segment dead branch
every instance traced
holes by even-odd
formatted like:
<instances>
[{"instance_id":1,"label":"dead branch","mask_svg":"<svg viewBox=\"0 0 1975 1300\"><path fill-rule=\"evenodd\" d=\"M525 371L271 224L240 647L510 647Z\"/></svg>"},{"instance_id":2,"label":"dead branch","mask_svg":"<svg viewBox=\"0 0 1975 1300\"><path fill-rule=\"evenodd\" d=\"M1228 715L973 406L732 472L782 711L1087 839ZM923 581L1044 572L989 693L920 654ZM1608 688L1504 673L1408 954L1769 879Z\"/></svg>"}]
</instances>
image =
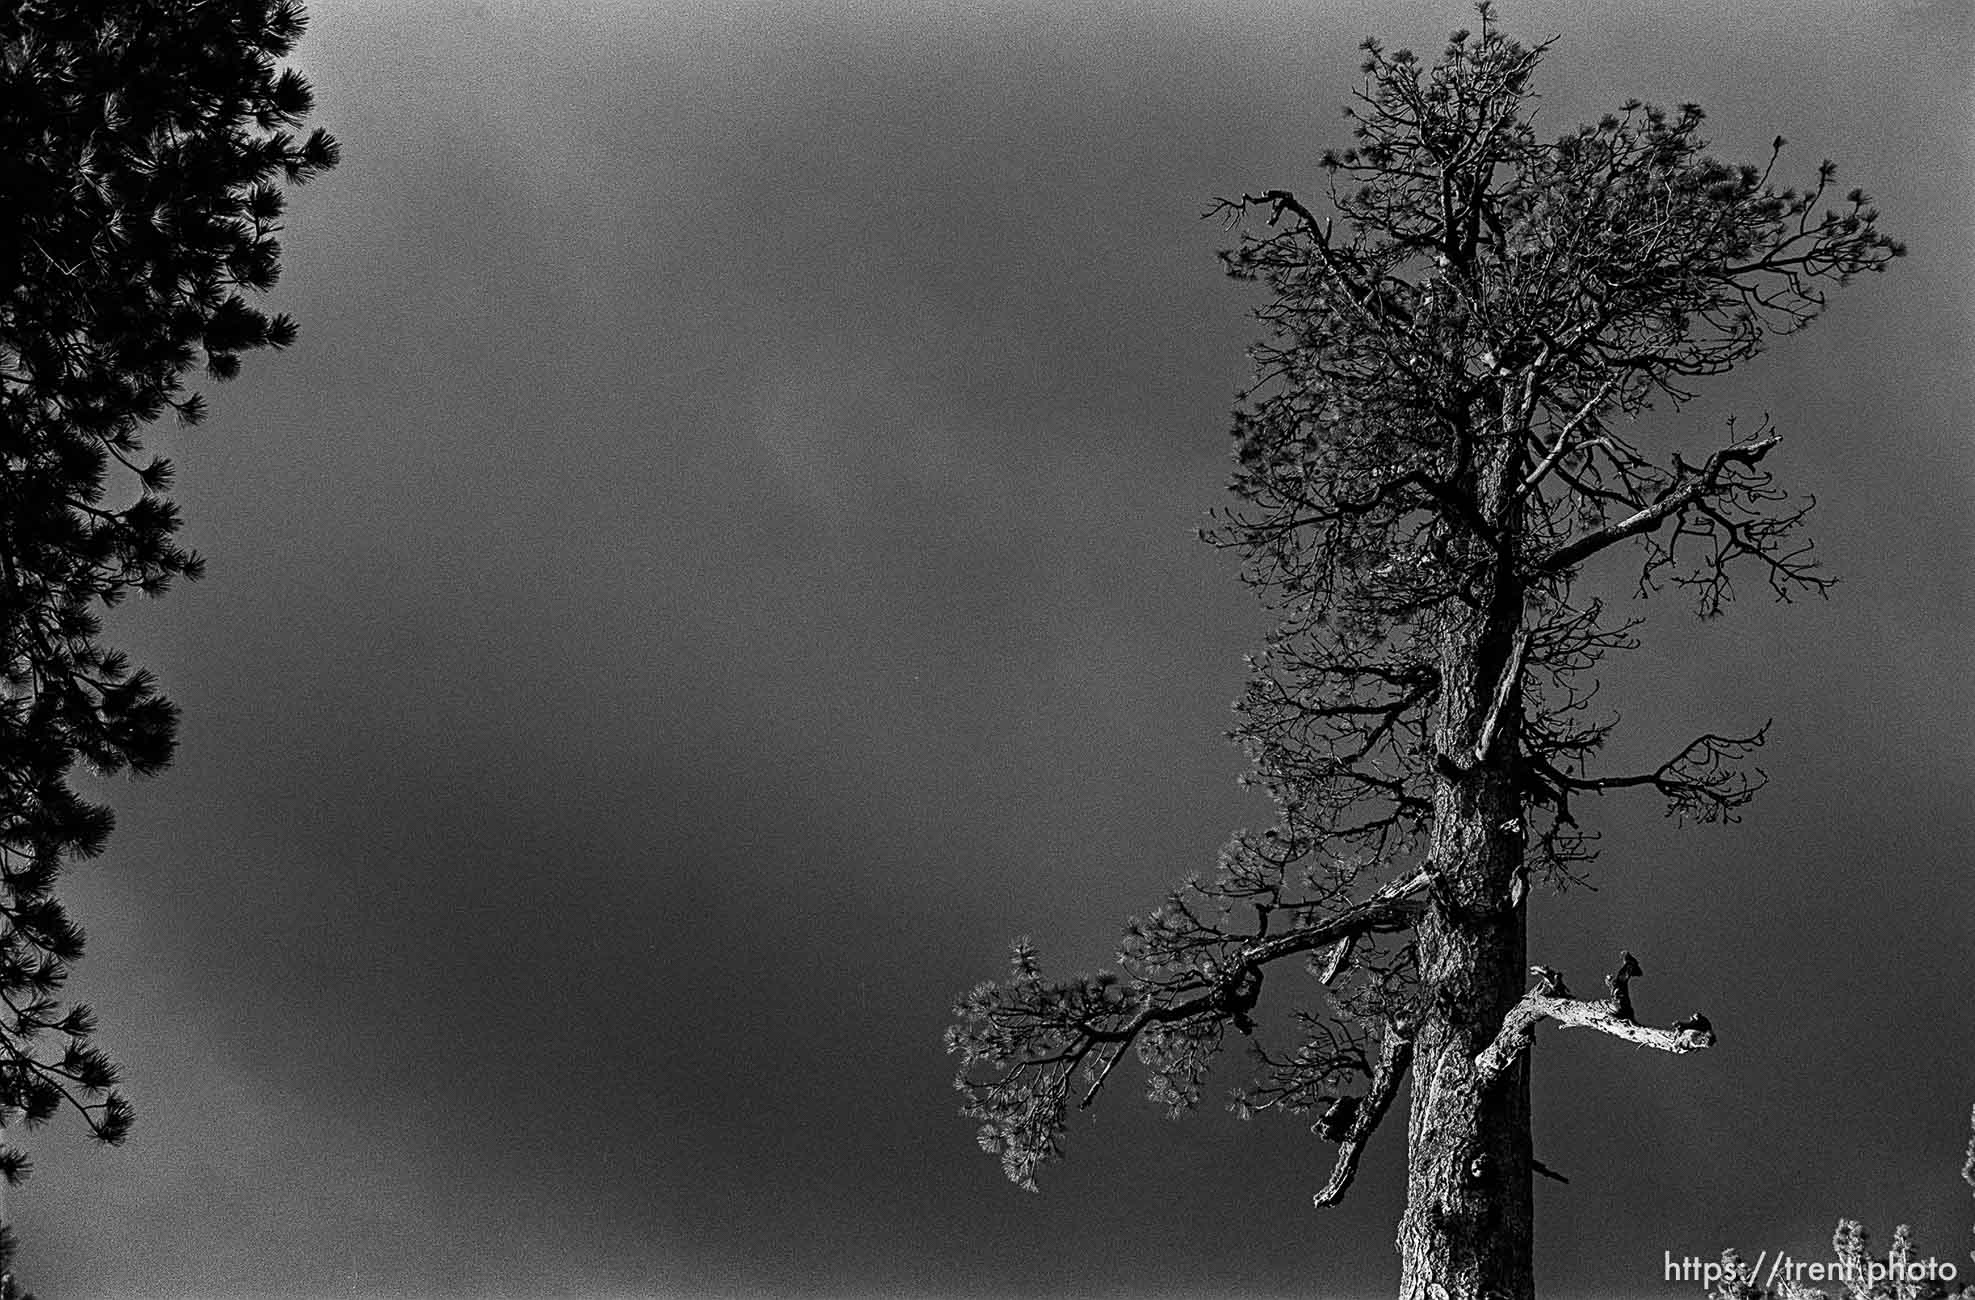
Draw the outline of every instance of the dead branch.
<instances>
[{"instance_id":1,"label":"dead branch","mask_svg":"<svg viewBox=\"0 0 1975 1300\"><path fill-rule=\"evenodd\" d=\"M1450 764L1456 773L1466 773L1482 765L1492 750L1503 718L1518 691L1532 637L1532 632L1526 629L1517 636L1507 660L1501 669L1492 692L1489 707L1472 748Z\"/></svg>"},{"instance_id":2,"label":"dead branch","mask_svg":"<svg viewBox=\"0 0 1975 1300\"><path fill-rule=\"evenodd\" d=\"M1515 494L1518 499L1534 491L1567 454L1575 449L1574 436L1585 423L1593 418L1617 384L1617 377L1607 377L1577 411L1567 419L1559 430L1551 449L1520 483Z\"/></svg>"},{"instance_id":3,"label":"dead branch","mask_svg":"<svg viewBox=\"0 0 1975 1300\"><path fill-rule=\"evenodd\" d=\"M1628 982L1644 973L1629 952L1622 954L1621 966L1606 979L1613 995L1605 999L1576 999L1543 991L1562 986L1561 978L1551 971L1510 1010L1494 1039L1476 1058L1477 1073L1485 1084L1501 1078L1532 1041L1537 1024L1546 1017L1566 1028L1590 1028L1644 1046L1677 1054L1711 1047L1716 1040L1710 1022L1698 1013L1666 1030L1640 1025L1633 1018Z\"/></svg>"},{"instance_id":4,"label":"dead branch","mask_svg":"<svg viewBox=\"0 0 1975 1300\"><path fill-rule=\"evenodd\" d=\"M1367 1092L1352 1110L1342 1133L1335 1164L1326 1185L1312 1198L1318 1207L1335 1205L1342 1199L1354 1178L1365 1143L1385 1116L1412 1059L1413 1044L1410 1032L1397 1022L1390 1022L1387 1028Z\"/></svg>"},{"instance_id":5,"label":"dead branch","mask_svg":"<svg viewBox=\"0 0 1975 1300\"><path fill-rule=\"evenodd\" d=\"M1334 947L1314 973L1319 983L1328 986L1334 983L1349 959L1360 936L1359 932L1354 931L1345 935ZM1431 883L1433 869L1429 866L1421 868L1409 876L1389 883L1374 894L1372 901L1404 899L1426 887Z\"/></svg>"}]
</instances>

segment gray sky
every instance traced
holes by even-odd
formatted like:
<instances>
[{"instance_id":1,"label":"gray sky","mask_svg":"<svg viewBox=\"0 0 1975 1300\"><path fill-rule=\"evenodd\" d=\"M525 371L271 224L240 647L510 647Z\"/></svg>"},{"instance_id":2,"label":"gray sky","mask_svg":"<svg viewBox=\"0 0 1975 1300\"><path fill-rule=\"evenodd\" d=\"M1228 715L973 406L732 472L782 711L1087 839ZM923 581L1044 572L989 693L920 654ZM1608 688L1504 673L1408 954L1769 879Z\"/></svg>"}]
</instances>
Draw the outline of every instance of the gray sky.
<instances>
[{"instance_id":1,"label":"gray sky","mask_svg":"<svg viewBox=\"0 0 1975 1300\"><path fill-rule=\"evenodd\" d=\"M1403 1127L1386 1126L1346 1207L1311 1211L1330 1151L1293 1122L1240 1124L1214 1107L1173 1125L1120 1088L1032 1197L1007 1184L956 1111L938 1038L957 990L1000 971L1008 938L1031 933L1057 970L1105 961L1119 926L1267 809L1233 787L1239 757L1219 739L1262 616L1192 529L1219 500L1250 296L1217 275L1213 195L1313 180L1368 32L1428 51L1471 16L1455 4L317 4L301 58L347 161L294 203L279 306L301 317L302 343L211 394L216 417L193 434L162 430L210 578L113 624L186 710L180 760L162 780L119 787L113 849L70 883L93 946L79 973L141 1111L130 1146L105 1153L52 1128L32 1140L40 1169L14 1200L28 1281L48 1297L1389 1294ZM1711 626L1656 603L1646 649L1612 673L1640 755L1684 730L1775 721L1770 788L1739 827L1678 833L1649 807L1607 802L1600 890L1538 900L1532 953L1587 976L1623 945L1643 957L1642 1015L1711 1014L1720 1050L1680 1059L1549 1033L1537 1049L1537 1154L1573 1181L1538 1188L1539 1275L1551 1295L1664 1295L1662 1255L1780 1248L1822 1259L1837 1216L1916 1224L1922 1251L1968 1263L1970 1199L1955 1174L1975 1085L1971 950L1971 340L1975 69L1965 3L1598 2L1507 5L1512 32L1553 36L1541 122L1558 132L1631 96L1707 106L1720 153L1758 156L1780 130L1799 177L1827 155L1877 196L1911 258L1841 295L1826 320L1662 422L1667 449L1706 450L1729 412L1777 420L1786 481L1820 496L1818 539L1846 583L1817 607L1745 602Z\"/></svg>"}]
</instances>

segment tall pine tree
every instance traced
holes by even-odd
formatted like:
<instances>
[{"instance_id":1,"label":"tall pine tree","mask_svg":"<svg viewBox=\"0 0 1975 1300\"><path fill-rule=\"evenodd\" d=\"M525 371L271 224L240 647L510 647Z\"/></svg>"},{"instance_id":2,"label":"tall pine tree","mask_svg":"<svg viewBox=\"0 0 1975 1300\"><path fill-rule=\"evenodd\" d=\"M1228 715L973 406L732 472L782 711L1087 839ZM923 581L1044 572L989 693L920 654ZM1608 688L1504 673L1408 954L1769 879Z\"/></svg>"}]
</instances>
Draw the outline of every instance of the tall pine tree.
<instances>
[{"instance_id":1,"label":"tall pine tree","mask_svg":"<svg viewBox=\"0 0 1975 1300\"><path fill-rule=\"evenodd\" d=\"M324 131L298 132L313 102L305 79L279 64L304 29L301 6L280 0L23 0L0 8L0 646L0 1124L39 1123L70 1105L103 1142L121 1141L132 1119L111 1062L94 1043L91 1009L63 1001L62 988L83 941L56 893L64 864L101 853L113 823L109 809L77 793L75 772L155 774L171 760L178 714L151 676L103 641L102 611L134 592L152 596L200 573L200 558L179 543L170 463L143 450L144 427L167 415L195 424L204 408L184 379L196 366L217 381L236 375L243 353L293 341L294 322L251 305L277 278L284 183L298 183L334 165L337 145ZM18 1150L0 1149L0 1174L17 1181L26 1165Z\"/></svg>"},{"instance_id":2,"label":"tall pine tree","mask_svg":"<svg viewBox=\"0 0 1975 1300\"><path fill-rule=\"evenodd\" d=\"M1635 102L1555 140L1535 134L1532 80L1543 52L1505 37L1484 4L1479 35L1456 32L1436 65L1368 43L1351 147L1323 157L1330 181L1321 199L1276 189L1221 204L1246 231L1229 269L1267 288L1257 379L1236 414L1235 505L1210 536L1235 552L1277 621L1239 705L1238 737L1276 808L1274 826L1232 840L1211 875L1188 882L1123 934L1119 971L1052 981L1020 944L1011 977L967 992L947 1041L982 1142L1022 1184L1059 1148L1070 1107L1090 1103L1128 1052L1150 1068L1153 1096L1177 1111L1194 1105L1229 1032L1249 1038L1252 1069L1236 1096L1237 1110L1307 1113L1336 1152L1318 1204L1342 1198L1374 1133L1410 1078L1407 1205L1398 1231L1406 1300L1525 1300L1533 1294L1528 1042L1544 1018L1676 1053L1709 1047L1715 1031L1699 1013L1664 1027L1639 1023L1630 989L1643 964L1622 950L1598 997L1582 997L1525 952L1531 883L1576 879L1596 848L1579 819L1586 794L1632 788L1655 792L1684 819L1730 820L1759 782L1740 765L1762 732L1706 732L1649 770L1608 772L1597 761L1614 723L1592 701L1600 663L1632 647L1632 624L1594 595L1594 574L1629 552L1640 591L1675 587L1712 616L1746 573L1784 599L1826 585L1800 535L1808 504L1788 498L1767 472L1779 436L1728 428L1698 461L1653 444L1662 427L1636 418L1655 400L1677 406L1699 380L1728 371L1820 314L1826 289L1900 254L1864 193L1837 194L1828 162L1804 189L1772 182L1777 157L1735 166L1707 153L1699 107L1664 110ZM1264 987L1293 1013L1263 1022Z\"/></svg>"}]
</instances>

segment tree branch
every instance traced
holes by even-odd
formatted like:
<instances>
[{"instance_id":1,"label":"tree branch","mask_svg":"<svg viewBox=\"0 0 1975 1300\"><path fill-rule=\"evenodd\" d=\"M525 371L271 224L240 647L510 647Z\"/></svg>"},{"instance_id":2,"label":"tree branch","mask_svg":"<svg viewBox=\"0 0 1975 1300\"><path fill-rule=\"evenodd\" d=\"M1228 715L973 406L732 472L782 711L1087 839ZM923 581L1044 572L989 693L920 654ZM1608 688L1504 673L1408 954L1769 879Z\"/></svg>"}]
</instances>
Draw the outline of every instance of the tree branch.
<instances>
[{"instance_id":1,"label":"tree branch","mask_svg":"<svg viewBox=\"0 0 1975 1300\"><path fill-rule=\"evenodd\" d=\"M1577 431L1592 418L1616 385L1616 377L1607 377L1593 394L1560 428L1552 448L1521 482L1516 491L1518 499L1534 490L1574 447L1572 440Z\"/></svg>"},{"instance_id":2,"label":"tree branch","mask_svg":"<svg viewBox=\"0 0 1975 1300\"><path fill-rule=\"evenodd\" d=\"M1576 999L1549 990L1561 989L1561 979L1545 968L1537 968L1541 981L1510 1010L1493 1041L1476 1058L1477 1073L1485 1085L1501 1078L1532 1041L1537 1024L1547 1016L1566 1028L1591 1028L1640 1045L1677 1054L1711 1047L1716 1040L1709 1021L1698 1013L1666 1030L1644 1026L1632 1019L1628 981L1642 973L1628 952L1619 969L1607 978L1614 996L1606 999Z\"/></svg>"},{"instance_id":3,"label":"tree branch","mask_svg":"<svg viewBox=\"0 0 1975 1300\"><path fill-rule=\"evenodd\" d=\"M1329 987L1341 972L1362 932L1349 933L1335 945L1323 964L1315 973L1319 983ZM1431 884L1432 870L1429 866L1422 868L1410 876L1390 883L1375 893L1372 902L1393 899L1405 899Z\"/></svg>"},{"instance_id":4,"label":"tree branch","mask_svg":"<svg viewBox=\"0 0 1975 1300\"><path fill-rule=\"evenodd\" d=\"M1319 223L1312 212L1290 191L1272 188L1261 195L1243 194L1238 202L1222 199L1218 205L1238 212L1265 203L1271 206L1270 225L1280 222L1285 211L1294 213L1301 223L1325 267L1344 286L1360 313L1369 323L1382 330L1386 319L1371 312L1374 302L1383 313L1391 313L1402 325L1411 323L1411 312L1380 291L1376 284L1363 284L1337 256L1331 246L1328 226Z\"/></svg>"},{"instance_id":5,"label":"tree branch","mask_svg":"<svg viewBox=\"0 0 1975 1300\"><path fill-rule=\"evenodd\" d=\"M1413 895L1426 886L1431 874L1423 869L1317 922L1275 936L1255 937L1198 961L1174 983L1143 975L1126 983L1110 972L1054 983L1044 981L1027 944L1017 944L1012 979L979 985L961 998L947 1036L948 1050L963 1057L955 1085L969 1098L963 1112L981 1121L980 1142L1000 1157L1011 1180L1031 1189L1037 1165L1058 1152L1074 1078L1081 1070L1090 1081L1077 1106L1089 1106L1126 1051L1136 1046L1141 1059L1153 1066L1154 1096L1180 1109L1189 1104L1227 1025L1248 1033L1265 966L1288 956L1328 948L1345 938L1411 929L1427 906Z\"/></svg>"},{"instance_id":6,"label":"tree branch","mask_svg":"<svg viewBox=\"0 0 1975 1300\"><path fill-rule=\"evenodd\" d=\"M1541 1161L1532 1157L1530 1166L1533 1173L1565 1185L1569 1183L1569 1178L1550 1168Z\"/></svg>"},{"instance_id":7,"label":"tree branch","mask_svg":"<svg viewBox=\"0 0 1975 1300\"><path fill-rule=\"evenodd\" d=\"M1764 745L1768 723L1753 734L1737 737L1706 732L1650 772L1598 777L1570 775L1539 753L1527 755L1531 770L1548 783L1561 802L1573 791L1601 793L1610 790L1651 787L1667 800L1669 813L1702 823L1731 822L1764 784L1764 773L1756 768L1752 777L1736 763Z\"/></svg>"},{"instance_id":8,"label":"tree branch","mask_svg":"<svg viewBox=\"0 0 1975 1300\"><path fill-rule=\"evenodd\" d=\"M1654 531L1679 512L1701 501L1717 489L1721 472L1731 464L1754 466L1781 440L1774 434L1757 442L1716 450L1701 468L1668 486L1655 501L1623 519L1598 529L1560 547L1538 561L1534 567L1537 573L1558 573L1619 542Z\"/></svg>"},{"instance_id":9,"label":"tree branch","mask_svg":"<svg viewBox=\"0 0 1975 1300\"><path fill-rule=\"evenodd\" d=\"M1389 1022L1367 1093L1357 1104L1342 1134L1335 1163L1329 1179L1313 1199L1318 1208L1340 1203L1354 1178L1365 1143L1385 1116L1411 1063L1414 1044L1409 1032L1396 1022Z\"/></svg>"},{"instance_id":10,"label":"tree branch","mask_svg":"<svg viewBox=\"0 0 1975 1300\"><path fill-rule=\"evenodd\" d=\"M1335 499L1332 504L1335 511L1343 514L1363 516L1392 501L1403 488L1416 487L1467 525L1473 532L1491 545L1499 545L1500 533L1477 509L1473 501L1456 489L1437 481L1423 471L1415 470L1382 484L1367 497L1357 500Z\"/></svg>"},{"instance_id":11,"label":"tree branch","mask_svg":"<svg viewBox=\"0 0 1975 1300\"><path fill-rule=\"evenodd\" d=\"M1491 700L1473 745L1468 752L1447 762L1455 774L1470 772L1482 765L1493 748L1502 720L1519 687L1527 654L1533 634L1525 628L1515 639L1509 657L1501 669L1491 694Z\"/></svg>"}]
</instances>

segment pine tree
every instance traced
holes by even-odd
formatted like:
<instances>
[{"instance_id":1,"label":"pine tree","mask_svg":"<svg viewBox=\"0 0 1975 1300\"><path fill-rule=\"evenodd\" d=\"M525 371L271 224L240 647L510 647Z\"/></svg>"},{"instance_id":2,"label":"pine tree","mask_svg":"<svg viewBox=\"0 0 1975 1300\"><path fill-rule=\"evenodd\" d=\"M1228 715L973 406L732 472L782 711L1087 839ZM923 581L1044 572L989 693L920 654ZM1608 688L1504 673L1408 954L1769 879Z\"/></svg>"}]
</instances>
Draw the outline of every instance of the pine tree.
<instances>
[{"instance_id":1,"label":"pine tree","mask_svg":"<svg viewBox=\"0 0 1975 1300\"><path fill-rule=\"evenodd\" d=\"M1283 189L1222 201L1216 209L1244 230L1228 269L1267 290L1256 380L1235 414L1234 505L1208 535L1235 553L1277 622L1240 700L1237 736L1276 812L1272 827L1231 840L1210 877L1190 880L1124 932L1117 971L1052 981L1020 942L1010 978L965 993L947 1042L982 1143L1024 1187L1060 1148L1071 1104L1088 1105L1129 1051L1150 1070L1153 1097L1177 1112L1193 1106L1229 1033L1249 1038L1252 1070L1234 1098L1237 1111L1310 1113L1337 1154L1319 1205L1344 1196L1366 1144L1411 1076L1408 1201L1398 1233L1402 1296L1473 1300L1532 1296L1530 1123L1526 1046L1544 1018L1680 1054L1713 1044L1714 1026L1699 1012L1663 1028L1639 1023L1630 989L1643 964L1622 951L1599 997L1573 995L1562 973L1528 963L1525 922L1531 883L1582 879L1598 845L1579 819L1587 793L1651 790L1684 820L1731 821L1761 781L1742 765L1764 732L1706 732L1649 771L1606 773L1596 762L1614 724L1592 702L1599 664L1634 645L1633 626L1593 593L1598 572L1630 550L1641 593L1677 589L1714 616L1746 573L1783 600L1827 586L1800 533L1809 505L1786 496L1767 471L1778 433L1730 427L1698 462L1653 445L1659 427L1639 418L1655 400L1678 407L1699 380L1726 372L1820 314L1826 289L1902 254L1862 191L1837 196L1829 162L1803 190L1772 182L1784 141L1762 163L1734 165L1708 155L1701 109L1634 103L1552 141L1534 132L1532 79L1545 50L1508 39L1483 5L1479 34L1455 32L1436 66L1368 40L1350 148L1323 156L1328 192L1316 203ZM1295 1006L1288 1042L1257 1022L1265 983L1288 994L1297 962L1317 978L1323 1005Z\"/></svg>"},{"instance_id":2,"label":"pine tree","mask_svg":"<svg viewBox=\"0 0 1975 1300\"><path fill-rule=\"evenodd\" d=\"M304 29L301 8L284 0L23 0L0 11L0 468L0 638L4 638L4 684L0 686L0 1088L0 1125L37 1124L70 1105L103 1142L121 1141L132 1118L87 1006L63 1003L62 988L83 941L55 892L64 864L101 853L112 826L111 810L77 793L75 772L154 774L171 760L178 714L150 674L104 643L101 612L134 592L152 596L200 573L200 558L179 544L170 462L143 452L144 426L168 414L195 424L204 408L183 380L196 365L217 381L235 375L242 353L292 342L294 322L256 309L246 296L276 282L284 182L298 183L335 164L336 144L324 131L295 134L313 102L306 81L278 65ZM0 1175L18 1181L27 1165L18 1150L0 1149Z\"/></svg>"}]
</instances>

